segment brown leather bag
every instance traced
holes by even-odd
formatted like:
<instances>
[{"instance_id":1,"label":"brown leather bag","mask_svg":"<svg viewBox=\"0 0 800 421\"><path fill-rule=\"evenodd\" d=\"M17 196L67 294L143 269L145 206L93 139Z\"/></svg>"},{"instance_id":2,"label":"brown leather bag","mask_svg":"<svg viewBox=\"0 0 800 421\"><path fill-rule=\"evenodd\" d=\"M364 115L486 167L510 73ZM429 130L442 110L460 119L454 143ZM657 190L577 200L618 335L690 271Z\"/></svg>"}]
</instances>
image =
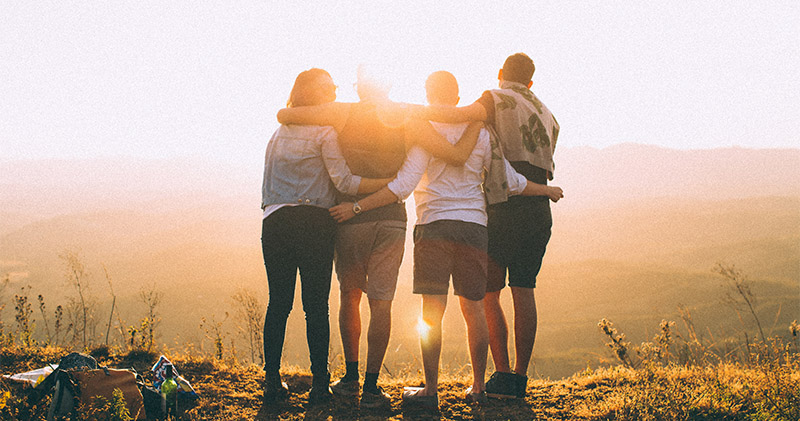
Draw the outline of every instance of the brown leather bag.
<instances>
[{"instance_id":1,"label":"brown leather bag","mask_svg":"<svg viewBox=\"0 0 800 421\"><path fill-rule=\"evenodd\" d=\"M135 374L129 370L107 369L99 369L95 370L77 371L71 373L73 377L78 383L80 402L83 405L93 405L96 398L101 397L111 401L114 389L120 389L122 392L131 417L136 420L142 420L146 419L144 408L143 397L136 383Z\"/></svg>"}]
</instances>

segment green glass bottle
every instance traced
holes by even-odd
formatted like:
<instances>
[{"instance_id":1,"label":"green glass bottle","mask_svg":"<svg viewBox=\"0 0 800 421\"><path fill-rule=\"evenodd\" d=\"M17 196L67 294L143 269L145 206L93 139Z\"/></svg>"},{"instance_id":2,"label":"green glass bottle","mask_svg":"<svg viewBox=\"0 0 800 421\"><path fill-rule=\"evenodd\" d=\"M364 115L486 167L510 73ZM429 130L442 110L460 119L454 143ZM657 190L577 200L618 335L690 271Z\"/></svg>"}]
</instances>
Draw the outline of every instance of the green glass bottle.
<instances>
[{"instance_id":1,"label":"green glass bottle","mask_svg":"<svg viewBox=\"0 0 800 421\"><path fill-rule=\"evenodd\" d=\"M165 364L165 379L160 387L160 391L165 397L167 413L174 416L177 415L177 392L178 386L174 378L173 366L170 364Z\"/></svg>"}]
</instances>

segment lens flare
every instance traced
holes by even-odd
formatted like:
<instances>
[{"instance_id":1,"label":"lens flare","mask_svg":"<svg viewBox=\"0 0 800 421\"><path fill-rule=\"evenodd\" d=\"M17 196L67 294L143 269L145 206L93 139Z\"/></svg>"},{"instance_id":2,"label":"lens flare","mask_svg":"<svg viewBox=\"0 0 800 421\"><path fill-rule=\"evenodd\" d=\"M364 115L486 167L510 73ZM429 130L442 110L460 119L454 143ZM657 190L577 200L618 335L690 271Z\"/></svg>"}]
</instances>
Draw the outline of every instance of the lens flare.
<instances>
[{"instance_id":1,"label":"lens flare","mask_svg":"<svg viewBox=\"0 0 800 421\"><path fill-rule=\"evenodd\" d=\"M431 329L431 326L429 325L420 317L417 324L416 328L422 340L427 339L429 333Z\"/></svg>"}]
</instances>

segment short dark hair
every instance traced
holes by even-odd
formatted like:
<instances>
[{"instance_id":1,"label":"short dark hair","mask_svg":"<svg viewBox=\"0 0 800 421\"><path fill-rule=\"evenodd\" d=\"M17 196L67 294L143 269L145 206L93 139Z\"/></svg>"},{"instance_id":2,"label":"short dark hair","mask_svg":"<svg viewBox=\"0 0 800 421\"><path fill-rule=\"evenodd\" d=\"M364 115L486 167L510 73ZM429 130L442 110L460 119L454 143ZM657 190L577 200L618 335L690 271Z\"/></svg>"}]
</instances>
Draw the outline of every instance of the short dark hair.
<instances>
[{"instance_id":1,"label":"short dark hair","mask_svg":"<svg viewBox=\"0 0 800 421\"><path fill-rule=\"evenodd\" d=\"M453 100L458 98L459 90L458 84L456 78L450 72L444 71L436 71L429 75L426 81L425 85L428 101L432 103L441 103L450 104Z\"/></svg>"},{"instance_id":2,"label":"short dark hair","mask_svg":"<svg viewBox=\"0 0 800 421\"><path fill-rule=\"evenodd\" d=\"M535 71L535 65L530 57L523 53L517 53L508 57L504 63L503 68L503 79L509 81L525 84L530 82Z\"/></svg>"},{"instance_id":3,"label":"short dark hair","mask_svg":"<svg viewBox=\"0 0 800 421\"><path fill-rule=\"evenodd\" d=\"M326 76L330 78L330 74L325 70L317 68L313 68L302 72L297 76L290 94L289 100L287 102L287 107L292 107L312 105L317 105L326 102L326 94L320 91L321 88L317 82L320 77Z\"/></svg>"}]
</instances>

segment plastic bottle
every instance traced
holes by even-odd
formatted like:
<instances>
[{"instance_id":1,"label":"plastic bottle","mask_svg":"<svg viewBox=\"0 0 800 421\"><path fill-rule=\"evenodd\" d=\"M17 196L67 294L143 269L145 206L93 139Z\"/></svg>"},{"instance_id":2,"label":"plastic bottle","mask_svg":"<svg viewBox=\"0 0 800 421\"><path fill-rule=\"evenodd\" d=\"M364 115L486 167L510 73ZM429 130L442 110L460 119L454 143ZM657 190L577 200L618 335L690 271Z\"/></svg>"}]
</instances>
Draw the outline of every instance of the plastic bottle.
<instances>
[{"instance_id":1,"label":"plastic bottle","mask_svg":"<svg viewBox=\"0 0 800 421\"><path fill-rule=\"evenodd\" d=\"M177 407L177 393L178 385L174 379L173 368L172 364L165 364L165 379L159 388L165 398L168 414L176 415Z\"/></svg>"}]
</instances>

